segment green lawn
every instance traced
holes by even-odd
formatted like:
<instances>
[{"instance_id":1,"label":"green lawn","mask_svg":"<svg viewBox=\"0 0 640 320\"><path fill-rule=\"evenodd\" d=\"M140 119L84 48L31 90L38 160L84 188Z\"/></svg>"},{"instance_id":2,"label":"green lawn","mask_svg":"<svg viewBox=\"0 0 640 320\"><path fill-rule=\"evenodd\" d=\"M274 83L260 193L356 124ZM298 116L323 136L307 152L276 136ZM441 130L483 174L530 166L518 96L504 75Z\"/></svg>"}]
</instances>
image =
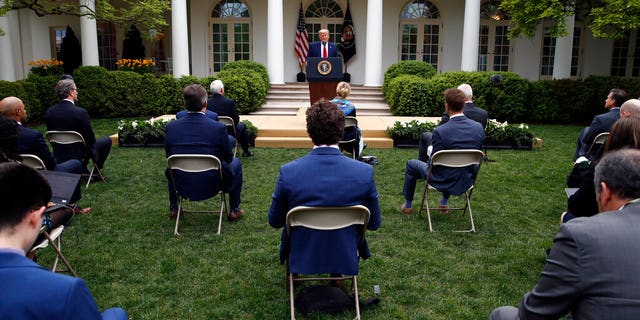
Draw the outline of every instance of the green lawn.
<instances>
[{"instance_id":1,"label":"green lawn","mask_svg":"<svg viewBox=\"0 0 640 320\"><path fill-rule=\"evenodd\" d=\"M108 182L93 184L83 192L83 205L93 207L92 214L77 217L64 235L63 250L80 276L86 281L100 308L123 306L133 319L285 319L289 317L288 295L284 289L284 267L277 261L280 232L267 224L267 214L279 166L308 152L303 149L254 149L254 158L242 159L244 174L242 207L247 213L239 222L230 223L224 220L220 237L214 234L216 221L212 215L188 215L181 223L181 236L173 237L174 222L168 219L167 187L163 173L166 163L163 148L124 148L114 147L104 170ZM482 164L472 203L478 232L473 234L454 233L450 230L468 227L468 221L457 214L435 214L433 220L437 232L429 233L425 214L406 217L399 212L405 161L417 157L417 149L367 149L366 155L377 155L380 164L374 167L383 219L382 228L367 235L373 256L360 264L359 286L362 301L373 295L373 285L381 285L380 305L362 312L365 319L485 319L493 308L500 305L517 305L524 293L533 287L545 262L544 249L550 246L558 225L559 215L566 205L564 188L579 127L539 125L530 127L544 142L543 147L532 151L489 151L489 157L496 162ZM110 134L117 130L117 120L96 120L93 125L99 134ZM315 315L310 319L350 319L352 314L338 316ZM45 265L52 260L51 250L44 250L39 261ZM423 192L419 185L416 194Z\"/></svg>"}]
</instances>

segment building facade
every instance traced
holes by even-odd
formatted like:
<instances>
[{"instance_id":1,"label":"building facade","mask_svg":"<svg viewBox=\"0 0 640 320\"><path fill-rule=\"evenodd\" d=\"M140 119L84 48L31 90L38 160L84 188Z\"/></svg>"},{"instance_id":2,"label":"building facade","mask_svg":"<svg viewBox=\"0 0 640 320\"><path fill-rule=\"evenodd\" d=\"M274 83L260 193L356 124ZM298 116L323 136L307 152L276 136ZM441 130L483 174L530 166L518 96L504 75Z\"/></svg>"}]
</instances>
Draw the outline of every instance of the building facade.
<instances>
[{"instance_id":1,"label":"building facade","mask_svg":"<svg viewBox=\"0 0 640 320\"><path fill-rule=\"evenodd\" d=\"M594 39L582 22L572 17L567 20L570 35L560 38L549 37L543 23L533 38L508 39L509 17L497 9L501 1L492 0L182 0L171 1L172 10L166 18L169 25L165 30L154 30L145 44L147 57L156 59L158 71L170 73L177 77L188 74L200 77L213 75L229 61L250 60L264 64L268 69L272 83L294 82L300 69L294 49L295 34L299 10L303 10L310 42L317 39L317 31L323 28L330 29L331 42L340 42L343 21L348 5L353 19L357 53L346 64L352 83L373 86L381 86L385 69L400 60L421 60L432 64L439 72L456 71L512 71L527 79L584 78L590 75L640 76L640 32L631 32L625 39L613 40ZM0 26L6 33L0 40L0 79L12 81L26 77L29 70L28 61L56 58L67 26L71 27L80 38L84 65L100 65L110 69L116 68L115 61L121 57L123 37L129 26L119 26L86 18L63 16L38 17L30 11L22 9L0 17ZM92 5L92 0L78 0L84 4Z\"/></svg>"}]
</instances>

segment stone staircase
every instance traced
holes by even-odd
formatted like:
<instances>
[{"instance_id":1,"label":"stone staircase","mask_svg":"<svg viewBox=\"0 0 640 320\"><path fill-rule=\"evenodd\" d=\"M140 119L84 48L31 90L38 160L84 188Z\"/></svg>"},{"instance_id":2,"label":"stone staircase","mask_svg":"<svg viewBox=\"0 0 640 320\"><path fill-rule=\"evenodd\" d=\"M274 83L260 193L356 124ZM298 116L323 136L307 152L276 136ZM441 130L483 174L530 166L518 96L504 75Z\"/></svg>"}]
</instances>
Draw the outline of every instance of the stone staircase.
<instances>
[{"instance_id":1,"label":"stone staircase","mask_svg":"<svg viewBox=\"0 0 640 320\"><path fill-rule=\"evenodd\" d=\"M271 85L266 101L259 110L255 111L250 115L272 115L293 116L297 114L299 109L310 105L308 84L304 82L298 83L287 83L283 85ZM357 108L357 116L391 116L388 106L382 94L380 87L367 87L360 85L352 85L352 91L348 98Z\"/></svg>"}]
</instances>

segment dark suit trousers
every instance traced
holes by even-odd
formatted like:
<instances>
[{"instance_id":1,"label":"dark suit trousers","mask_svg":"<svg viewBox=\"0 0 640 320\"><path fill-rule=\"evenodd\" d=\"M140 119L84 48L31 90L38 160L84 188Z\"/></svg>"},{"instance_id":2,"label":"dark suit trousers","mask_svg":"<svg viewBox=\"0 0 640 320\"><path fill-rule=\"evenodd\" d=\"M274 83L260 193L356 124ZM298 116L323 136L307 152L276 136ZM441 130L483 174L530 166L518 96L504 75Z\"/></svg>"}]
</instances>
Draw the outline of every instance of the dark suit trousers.
<instances>
[{"instance_id":1,"label":"dark suit trousers","mask_svg":"<svg viewBox=\"0 0 640 320\"><path fill-rule=\"evenodd\" d=\"M110 152L112 146L112 142L109 137L105 136L106 137L101 137L97 139L94 145L93 152L95 157L94 159L98 168L102 169Z\"/></svg>"},{"instance_id":2,"label":"dark suit trousers","mask_svg":"<svg viewBox=\"0 0 640 320\"><path fill-rule=\"evenodd\" d=\"M428 148L432 143L432 133L430 132L425 132L421 134L419 141L419 153L418 158L419 160L424 162L428 162L429 156L427 152Z\"/></svg>"}]
</instances>

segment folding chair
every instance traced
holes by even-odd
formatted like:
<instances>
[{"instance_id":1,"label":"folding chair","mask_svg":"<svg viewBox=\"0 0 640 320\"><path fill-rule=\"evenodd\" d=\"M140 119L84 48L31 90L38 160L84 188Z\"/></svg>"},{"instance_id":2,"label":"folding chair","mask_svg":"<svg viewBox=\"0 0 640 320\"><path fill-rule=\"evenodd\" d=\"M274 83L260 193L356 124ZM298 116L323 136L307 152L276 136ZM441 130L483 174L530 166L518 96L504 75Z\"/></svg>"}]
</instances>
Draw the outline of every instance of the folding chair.
<instances>
[{"instance_id":1,"label":"folding chair","mask_svg":"<svg viewBox=\"0 0 640 320\"><path fill-rule=\"evenodd\" d=\"M352 158L355 159L358 157L359 146L358 141L358 122L356 118L352 116L345 116L345 123L344 130L345 132L354 130L353 131L355 134L353 139L343 140L339 142L339 148L343 149L352 154Z\"/></svg>"},{"instance_id":2,"label":"folding chair","mask_svg":"<svg viewBox=\"0 0 640 320\"><path fill-rule=\"evenodd\" d=\"M605 132L598 134L594 139L588 150L585 155L586 158L591 159L590 157L592 152L595 152L602 149L602 147L606 142L608 138L609 134L609 132Z\"/></svg>"},{"instance_id":3,"label":"folding chair","mask_svg":"<svg viewBox=\"0 0 640 320\"><path fill-rule=\"evenodd\" d=\"M202 173L207 171L216 170L219 181L220 190L207 199L214 197L218 194L221 196L218 226L216 234L219 235L221 232L222 217L229 214L226 202L225 194L222 189L223 178L221 162L218 158L212 155L194 154L176 154L167 158L169 173L177 199L178 209L174 231L174 235L179 235L178 229L180 218L182 213L216 213L213 211L188 211L183 209L183 200L189 200L190 194L181 194L180 189L182 188L176 182L173 171L176 170L188 173Z\"/></svg>"},{"instance_id":4,"label":"folding chair","mask_svg":"<svg viewBox=\"0 0 640 320\"><path fill-rule=\"evenodd\" d=\"M235 158L237 154L239 149L239 144L237 132L235 123L231 117L225 116L218 116L218 119L220 123L222 123L227 127L227 131L232 133L232 134L235 139L235 145L233 154Z\"/></svg>"},{"instance_id":5,"label":"folding chair","mask_svg":"<svg viewBox=\"0 0 640 320\"><path fill-rule=\"evenodd\" d=\"M449 210L447 211L461 210L463 215L465 211L468 211L471 225L471 229L458 232L475 232L475 226L471 206L471 197L484 155L482 151L475 149L461 149L459 150L441 150L432 155L427 176L425 180L425 187L419 212L422 212L425 205L428 217L429 231L433 232L430 210ZM470 187L463 193L466 201L464 207L432 208L429 207L429 189L438 190L429 183L433 168L437 166L456 168L463 170L472 165L477 165L477 169Z\"/></svg>"},{"instance_id":6,"label":"folding chair","mask_svg":"<svg viewBox=\"0 0 640 320\"><path fill-rule=\"evenodd\" d=\"M80 133L76 131L46 131L45 136L53 147L55 152L57 145L61 145L82 144L83 148L86 148L86 144L84 139ZM91 182L94 175L94 172L104 182L105 178L96 164L93 154L90 157L93 165L91 170L88 175L84 174L82 175L89 177L85 188L87 188Z\"/></svg>"},{"instance_id":7,"label":"folding chair","mask_svg":"<svg viewBox=\"0 0 640 320\"><path fill-rule=\"evenodd\" d=\"M46 227L42 226L41 232L45 238L31 249L30 253L36 252L37 250L45 248L49 245L53 248L56 253L56 257L52 266L51 271L56 272L67 272L71 273L75 277L77 277L77 274L61 251L61 237L65 227L64 225L60 225L49 233L46 231ZM57 271L57 266L60 259L68 269Z\"/></svg>"},{"instance_id":8,"label":"folding chair","mask_svg":"<svg viewBox=\"0 0 640 320\"><path fill-rule=\"evenodd\" d=\"M20 154L20 155L22 159L22 163L31 167L37 170L46 170L46 167L44 163L38 156L31 154Z\"/></svg>"},{"instance_id":9,"label":"folding chair","mask_svg":"<svg viewBox=\"0 0 640 320\"><path fill-rule=\"evenodd\" d=\"M301 206L293 208L287 213L286 222L287 245L290 249L291 240L291 229L297 227L303 227L317 230L334 231L354 225L362 225L362 234L361 239L364 239L364 234L369 220L370 212L365 206L359 205L354 206L342 207L311 207ZM295 319L294 294L294 282L326 280L342 280L351 279L354 295L356 315L356 319L360 319L360 313L357 282L357 275L348 275L323 277L303 276L294 270L290 270L290 255L286 261L288 287L290 295L290 309L291 319ZM326 273L333 273L332 270L327 270ZM354 255L359 254L355 251Z\"/></svg>"}]
</instances>

